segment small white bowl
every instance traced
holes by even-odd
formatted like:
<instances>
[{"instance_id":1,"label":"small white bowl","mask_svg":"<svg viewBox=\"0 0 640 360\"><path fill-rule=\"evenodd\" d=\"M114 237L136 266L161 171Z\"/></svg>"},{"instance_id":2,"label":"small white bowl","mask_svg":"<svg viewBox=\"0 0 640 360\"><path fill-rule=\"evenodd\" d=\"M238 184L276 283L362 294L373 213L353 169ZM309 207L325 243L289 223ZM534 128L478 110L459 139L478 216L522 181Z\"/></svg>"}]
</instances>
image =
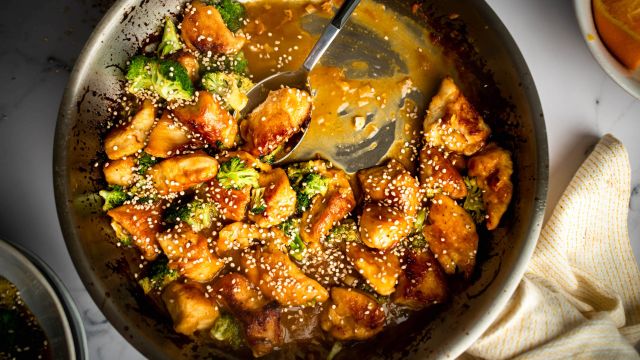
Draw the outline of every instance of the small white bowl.
<instances>
[{"instance_id":1,"label":"small white bowl","mask_svg":"<svg viewBox=\"0 0 640 360\"><path fill-rule=\"evenodd\" d=\"M592 9L592 0L574 0L574 6L578 22L584 39L594 57L607 74L617 83L629 93L640 100L640 77L637 71L633 72L624 67L608 50L600 38L596 27Z\"/></svg>"}]
</instances>

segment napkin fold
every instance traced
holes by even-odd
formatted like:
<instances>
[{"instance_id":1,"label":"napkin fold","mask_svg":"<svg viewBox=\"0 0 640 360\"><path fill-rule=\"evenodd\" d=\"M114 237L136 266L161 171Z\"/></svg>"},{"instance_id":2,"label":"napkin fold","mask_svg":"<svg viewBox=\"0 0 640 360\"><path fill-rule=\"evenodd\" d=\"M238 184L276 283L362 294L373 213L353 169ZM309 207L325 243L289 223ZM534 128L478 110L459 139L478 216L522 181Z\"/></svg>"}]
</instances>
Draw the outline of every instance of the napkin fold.
<instances>
[{"instance_id":1,"label":"napkin fold","mask_svg":"<svg viewBox=\"0 0 640 360\"><path fill-rule=\"evenodd\" d=\"M562 196L544 227L526 274L506 307L492 325L460 359L640 359L637 349L640 344L640 274L630 244L627 221L630 193L630 167L628 155L623 145L611 135L605 135L579 169Z\"/></svg>"}]
</instances>

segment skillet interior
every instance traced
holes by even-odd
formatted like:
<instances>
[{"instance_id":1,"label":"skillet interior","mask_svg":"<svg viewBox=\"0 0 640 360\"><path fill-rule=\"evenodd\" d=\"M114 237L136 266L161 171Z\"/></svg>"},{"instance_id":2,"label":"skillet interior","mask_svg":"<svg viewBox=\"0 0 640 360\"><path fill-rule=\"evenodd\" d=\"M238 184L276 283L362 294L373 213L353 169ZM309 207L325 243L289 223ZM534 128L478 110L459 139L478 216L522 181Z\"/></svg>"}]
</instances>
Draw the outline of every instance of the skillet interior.
<instances>
[{"instance_id":1,"label":"skillet interior","mask_svg":"<svg viewBox=\"0 0 640 360\"><path fill-rule=\"evenodd\" d=\"M539 233L546 201L548 158L543 115L533 81L522 57L509 34L484 1L425 1L416 13L412 12L412 2L391 0L386 5L432 29L434 39L456 65L465 92L483 113L501 144L513 152L516 169L514 176L515 192L511 206L503 222L503 227L484 240L479 253L480 265L475 282L441 312L420 314L398 327L388 329L372 341L341 351L339 358L355 354L369 358L430 358L455 357L467 348L488 326L509 298L523 274ZM112 244L110 227L94 194L104 185L100 168L93 165L103 157L100 142L109 113L121 91L122 67L128 58L144 45L167 12L174 12L179 1L161 0L121 0L109 11L92 36L77 63L61 105L55 140L54 177L58 213L69 251L86 287L111 323L141 352L151 358L177 358L232 357L207 345L191 341L174 333L169 322L149 305L136 285L123 251Z\"/></svg>"}]
</instances>

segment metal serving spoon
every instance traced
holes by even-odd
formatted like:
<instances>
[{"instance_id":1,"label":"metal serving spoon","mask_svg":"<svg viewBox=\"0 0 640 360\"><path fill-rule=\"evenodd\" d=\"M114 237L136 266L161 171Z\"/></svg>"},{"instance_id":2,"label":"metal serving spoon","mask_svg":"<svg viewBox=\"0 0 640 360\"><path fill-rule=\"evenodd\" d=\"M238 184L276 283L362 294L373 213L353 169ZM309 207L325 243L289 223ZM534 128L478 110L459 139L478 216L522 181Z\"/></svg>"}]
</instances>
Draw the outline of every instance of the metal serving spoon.
<instances>
[{"instance_id":1,"label":"metal serving spoon","mask_svg":"<svg viewBox=\"0 0 640 360\"><path fill-rule=\"evenodd\" d=\"M279 89L283 87L287 87L310 90L308 82L308 77L309 73L317 63L342 29L361 0L345 0L331 21L325 28L322 34L314 46L300 69L293 71L283 72L277 73L266 78L254 86L248 93L248 103L241 112L241 118L245 117L249 113L266 99L270 91ZM275 163L278 164L306 160L310 160L298 157L306 154L298 154L296 151L304 141L308 126L302 130L302 134L296 135L297 143L292 146L288 152L279 156Z\"/></svg>"}]
</instances>

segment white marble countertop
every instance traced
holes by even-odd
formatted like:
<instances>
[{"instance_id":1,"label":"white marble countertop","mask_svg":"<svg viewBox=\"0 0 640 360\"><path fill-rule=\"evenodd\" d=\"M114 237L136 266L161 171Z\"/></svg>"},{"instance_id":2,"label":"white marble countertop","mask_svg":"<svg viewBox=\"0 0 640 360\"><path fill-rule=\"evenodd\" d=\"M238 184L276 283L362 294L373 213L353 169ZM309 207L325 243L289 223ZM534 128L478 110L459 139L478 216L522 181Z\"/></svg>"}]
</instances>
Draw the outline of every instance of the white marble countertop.
<instances>
[{"instance_id":1,"label":"white marble countertop","mask_svg":"<svg viewBox=\"0 0 640 360\"><path fill-rule=\"evenodd\" d=\"M87 0L37 1L4 0L5 15L0 23L0 39L4 49L0 53L0 191L0 238L21 244L35 252L52 267L63 280L75 299L86 327L92 359L130 359L143 358L109 324L90 298L78 276L65 247L56 215L51 177L53 138L58 106L73 63L95 24L113 0ZM538 88L547 123L550 151L550 183L549 204L551 209L592 145L605 133L612 133L626 145L633 168L629 223L631 241L637 258L640 252L640 104L608 78L589 53L581 37L572 7L572 0L488 0L490 4L511 32L527 61Z\"/></svg>"}]
</instances>

